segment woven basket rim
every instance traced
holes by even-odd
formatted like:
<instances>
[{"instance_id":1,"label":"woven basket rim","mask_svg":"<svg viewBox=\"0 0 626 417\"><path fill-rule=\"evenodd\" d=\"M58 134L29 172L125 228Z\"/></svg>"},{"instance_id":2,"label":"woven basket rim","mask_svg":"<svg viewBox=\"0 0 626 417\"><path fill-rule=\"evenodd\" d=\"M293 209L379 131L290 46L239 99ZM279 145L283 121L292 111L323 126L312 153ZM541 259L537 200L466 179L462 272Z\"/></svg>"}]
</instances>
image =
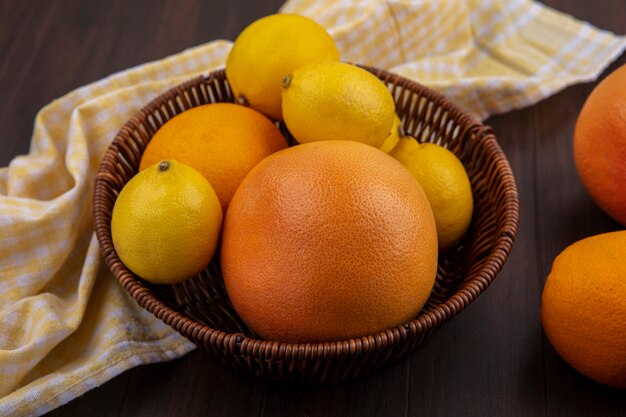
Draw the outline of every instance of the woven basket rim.
<instances>
[{"instance_id":1,"label":"woven basket rim","mask_svg":"<svg viewBox=\"0 0 626 417\"><path fill-rule=\"evenodd\" d=\"M172 308L158 298L149 288L145 287L121 261L113 249L107 252L103 248L103 242L112 242L110 233L101 213L104 209L96 203L103 188L118 182L107 170L114 162L114 154L123 136L136 129L141 118L147 118L152 109L170 101L183 89L199 82L210 83L213 78L224 74L223 68L190 79L169 89L152 100L141 109L120 129L103 157L96 177L94 193L94 229L104 257L109 267L125 290L144 308L186 337L216 341L224 348L232 352L247 353L255 356L268 357L279 352L288 352L299 357L312 359L320 355L327 357L341 351L344 355L390 348L404 341L411 333L414 337L426 334L453 317L465 308L487 289L504 264L511 250L517 231L519 212L518 194L512 170L490 127L483 124L466 111L441 94L417 82L385 70L363 65L358 65L374 73L385 82L394 77L396 84L414 90L451 113L464 129L459 135L474 134L497 159L496 170L505 190L502 204L508 208L503 211L502 228L488 255L484 258L482 267L476 271L444 302L438 305L432 311L422 312L410 321L372 334L341 340L321 342L286 342L249 337L241 333L230 333L203 324Z\"/></svg>"}]
</instances>

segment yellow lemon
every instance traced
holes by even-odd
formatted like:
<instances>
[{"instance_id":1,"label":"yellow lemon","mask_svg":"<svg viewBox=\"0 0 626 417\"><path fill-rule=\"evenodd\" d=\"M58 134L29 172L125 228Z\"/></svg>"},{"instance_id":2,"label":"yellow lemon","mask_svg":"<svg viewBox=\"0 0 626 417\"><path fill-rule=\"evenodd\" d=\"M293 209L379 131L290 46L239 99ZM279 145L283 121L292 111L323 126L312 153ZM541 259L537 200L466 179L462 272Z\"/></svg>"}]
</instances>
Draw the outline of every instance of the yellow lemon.
<instances>
[{"instance_id":1,"label":"yellow lemon","mask_svg":"<svg viewBox=\"0 0 626 417\"><path fill-rule=\"evenodd\" d=\"M210 183L195 169L173 160L164 160L139 173L131 179L121 191L115 203L112 214L111 229L113 244L120 259L134 273L145 280L159 284L168 284L180 282L193 276L203 270L213 257L221 230L223 216L219 200Z\"/></svg>"},{"instance_id":2,"label":"yellow lemon","mask_svg":"<svg viewBox=\"0 0 626 417\"><path fill-rule=\"evenodd\" d=\"M395 114L395 105L390 92L378 78L369 72L354 65L338 62L325 62L302 67L283 79L283 115L286 126L298 142L303 143L328 140L346 140L360 142L379 148L390 134Z\"/></svg>"},{"instance_id":3,"label":"yellow lemon","mask_svg":"<svg viewBox=\"0 0 626 417\"><path fill-rule=\"evenodd\" d=\"M428 143L420 144L412 137L406 137L401 139L397 145L389 154L394 157L406 167L415 177L422 187L431 205L435 219L440 252L451 249L465 233L471 221L473 210L473 199L470 182L466 172L460 160L449 150L439 145Z\"/></svg>"},{"instance_id":4,"label":"yellow lemon","mask_svg":"<svg viewBox=\"0 0 626 417\"><path fill-rule=\"evenodd\" d=\"M275 120L282 120L281 101L281 78L300 67L317 62L330 60L339 61L339 52L333 40L324 28L311 19L302 16L289 14L274 14L260 19L252 23L241 32L235 41L226 62L225 72L235 97L240 104L246 104Z\"/></svg>"},{"instance_id":5,"label":"yellow lemon","mask_svg":"<svg viewBox=\"0 0 626 417\"><path fill-rule=\"evenodd\" d=\"M397 145L402 137L404 137L404 130L400 118L396 113L394 120L389 136L385 140L380 148L381 151L388 153Z\"/></svg>"}]
</instances>

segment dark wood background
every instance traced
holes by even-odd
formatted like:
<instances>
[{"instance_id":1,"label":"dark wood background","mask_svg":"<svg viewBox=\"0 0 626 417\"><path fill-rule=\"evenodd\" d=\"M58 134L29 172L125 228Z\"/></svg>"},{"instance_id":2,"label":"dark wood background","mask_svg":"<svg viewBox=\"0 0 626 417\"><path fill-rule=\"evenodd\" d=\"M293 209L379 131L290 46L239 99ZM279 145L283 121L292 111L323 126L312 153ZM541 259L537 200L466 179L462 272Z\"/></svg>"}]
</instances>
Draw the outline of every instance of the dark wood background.
<instances>
[{"instance_id":1,"label":"dark wood background","mask_svg":"<svg viewBox=\"0 0 626 417\"><path fill-rule=\"evenodd\" d=\"M580 238L620 228L591 202L578 180L572 158L572 133L577 114L595 82L571 87L534 106L489 119L514 170L521 198L521 221L514 251L492 287L464 312L437 332L425 345L407 359L375 375L333 386L304 386L265 382L227 368L199 350L173 362L139 367L129 371L51 413L55 416L194 416L198 415L235 416L522 416L626 416L626 390L611 389L584 378L562 362L542 333L538 312L542 287L554 257L565 247ZM233 39L245 26L257 18L277 11L283 1L205 0L174 1L150 0L50 0L46 1L0 0L0 166L6 165L15 155L27 153L35 114L43 105L71 90L128 67L163 57L217 38ZM544 3L605 29L618 33L626 33L626 2L622 0L548 0ZM606 71L626 62L624 55Z\"/></svg>"}]
</instances>

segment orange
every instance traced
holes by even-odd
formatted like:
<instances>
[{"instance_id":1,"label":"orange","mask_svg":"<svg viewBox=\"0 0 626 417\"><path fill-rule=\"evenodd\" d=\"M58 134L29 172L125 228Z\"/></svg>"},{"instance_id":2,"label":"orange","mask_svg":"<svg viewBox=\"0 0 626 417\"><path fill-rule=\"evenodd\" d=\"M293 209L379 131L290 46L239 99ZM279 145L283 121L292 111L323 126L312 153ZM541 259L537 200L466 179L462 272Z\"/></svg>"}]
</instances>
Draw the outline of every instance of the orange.
<instances>
[{"instance_id":1,"label":"orange","mask_svg":"<svg viewBox=\"0 0 626 417\"><path fill-rule=\"evenodd\" d=\"M556 350L570 365L583 374L601 383L617 387L626 388L626 259L626 230L598 235L581 240L568 247L555 259L551 272L546 281L542 296L541 319L546 335Z\"/></svg>"},{"instance_id":2,"label":"orange","mask_svg":"<svg viewBox=\"0 0 626 417\"><path fill-rule=\"evenodd\" d=\"M598 206L622 225L626 226L626 194L624 187L626 180L626 64L613 72L597 85L588 98L581 111L576 124L574 136L574 155L577 171L587 191Z\"/></svg>"},{"instance_id":3,"label":"orange","mask_svg":"<svg viewBox=\"0 0 626 417\"><path fill-rule=\"evenodd\" d=\"M216 193L223 209L227 207L237 187L249 171L260 161L276 151L287 147L286 141L276 126L266 117L252 109L231 103L216 103L200 106L186 111L173 118L160 128L149 143L142 157L140 171L164 159L173 159L195 168L209 181Z\"/></svg>"},{"instance_id":4,"label":"orange","mask_svg":"<svg viewBox=\"0 0 626 417\"><path fill-rule=\"evenodd\" d=\"M427 199L418 182L399 162L374 147L352 141L321 141L291 147L267 158L253 169L236 192L225 218L221 251L222 270L228 294L236 310L249 327L266 339L296 342L308 342L344 339L370 334L408 321L416 316L427 299L434 284L437 267L437 237L433 215Z\"/></svg>"}]
</instances>

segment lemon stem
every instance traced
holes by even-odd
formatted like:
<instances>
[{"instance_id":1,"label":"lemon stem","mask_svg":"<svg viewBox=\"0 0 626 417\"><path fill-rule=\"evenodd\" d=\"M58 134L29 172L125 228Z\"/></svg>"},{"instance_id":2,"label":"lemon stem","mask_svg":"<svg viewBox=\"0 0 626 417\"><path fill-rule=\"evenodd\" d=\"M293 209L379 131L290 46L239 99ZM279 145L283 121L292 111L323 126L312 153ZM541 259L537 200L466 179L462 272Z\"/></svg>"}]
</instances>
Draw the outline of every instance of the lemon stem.
<instances>
[{"instance_id":1,"label":"lemon stem","mask_svg":"<svg viewBox=\"0 0 626 417\"><path fill-rule=\"evenodd\" d=\"M289 74L282 78L282 85L284 89L287 89L289 86L291 82L292 78L292 74Z\"/></svg>"},{"instance_id":2,"label":"lemon stem","mask_svg":"<svg viewBox=\"0 0 626 417\"><path fill-rule=\"evenodd\" d=\"M239 104L248 107L249 105L249 103L246 97L242 95L240 95L239 97L238 95L237 102Z\"/></svg>"},{"instance_id":3,"label":"lemon stem","mask_svg":"<svg viewBox=\"0 0 626 417\"><path fill-rule=\"evenodd\" d=\"M167 171L170 167L170 163L168 160L164 160L159 163L159 171Z\"/></svg>"}]
</instances>

